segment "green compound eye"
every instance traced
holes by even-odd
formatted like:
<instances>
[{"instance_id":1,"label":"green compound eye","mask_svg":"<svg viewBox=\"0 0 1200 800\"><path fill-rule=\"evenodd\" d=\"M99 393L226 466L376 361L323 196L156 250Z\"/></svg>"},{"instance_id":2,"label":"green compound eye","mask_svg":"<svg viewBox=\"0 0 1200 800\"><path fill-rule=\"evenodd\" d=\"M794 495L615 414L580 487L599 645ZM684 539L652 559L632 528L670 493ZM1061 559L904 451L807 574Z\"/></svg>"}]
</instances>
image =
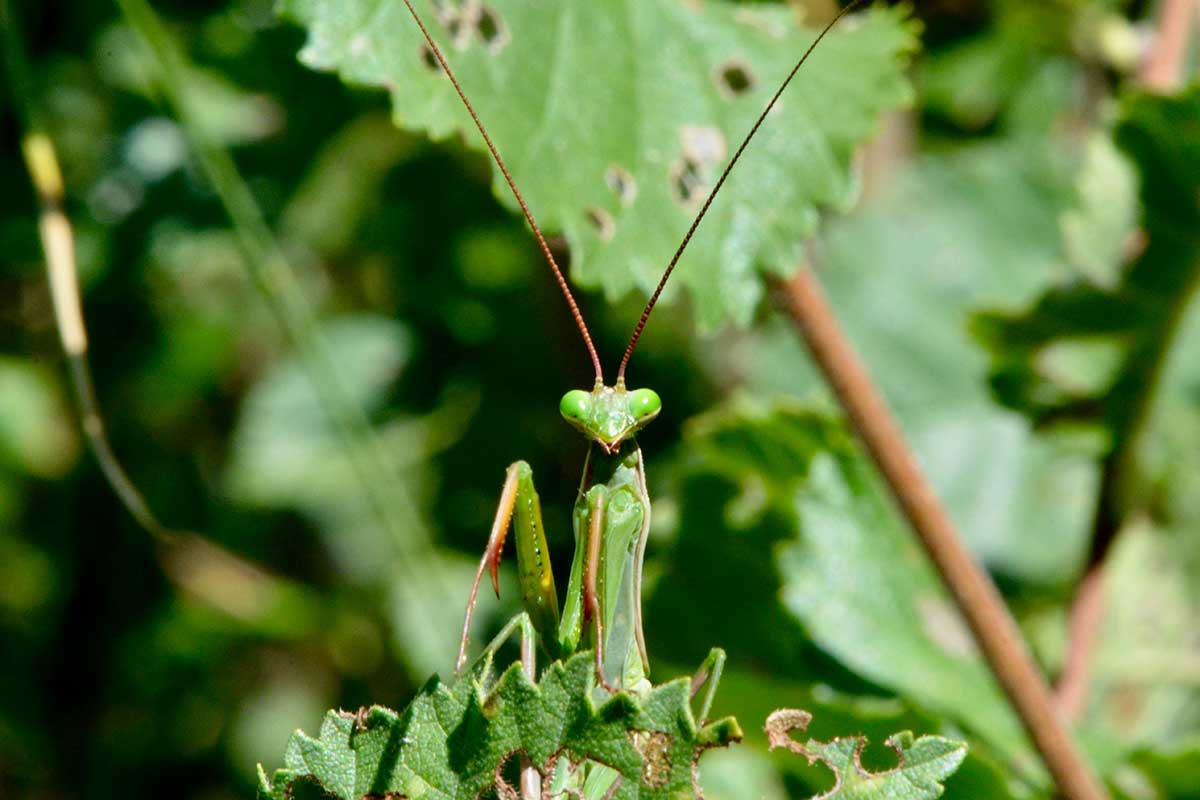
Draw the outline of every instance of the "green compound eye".
<instances>
[{"instance_id":1,"label":"green compound eye","mask_svg":"<svg viewBox=\"0 0 1200 800\"><path fill-rule=\"evenodd\" d=\"M661 401L657 393L649 389L638 389L630 392L629 404L630 412L634 419L638 421L646 420L656 415L661 409Z\"/></svg>"},{"instance_id":2,"label":"green compound eye","mask_svg":"<svg viewBox=\"0 0 1200 800\"><path fill-rule=\"evenodd\" d=\"M587 421L590 410L590 394L582 390L571 390L564 395L560 402L560 413L566 420L583 423Z\"/></svg>"}]
</instances>

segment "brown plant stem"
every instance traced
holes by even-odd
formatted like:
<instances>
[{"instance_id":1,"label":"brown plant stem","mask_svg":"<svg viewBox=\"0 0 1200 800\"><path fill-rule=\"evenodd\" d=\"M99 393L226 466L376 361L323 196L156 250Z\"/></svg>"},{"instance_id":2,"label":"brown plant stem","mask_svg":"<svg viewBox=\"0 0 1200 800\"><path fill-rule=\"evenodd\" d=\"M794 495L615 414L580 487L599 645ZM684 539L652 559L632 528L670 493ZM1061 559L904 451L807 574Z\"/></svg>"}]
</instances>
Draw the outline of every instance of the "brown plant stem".
<instances>
[{"instance_id":1,"label":"brown plant stem","mask_svg":"<svg viewBox=\"0 0 1200 800\"><path fill-rule=\"evenodd\" d=\"M1068 624L1068 645L1061 676L1055 688L1056 699L1061 712L1070 720L1078 720L1085 709L1090 684L1092 655L1103 614L1103 589L1102 570L1098 564L1087 571L1079 583L1070 610Z\"/></svg>"},{"instance_id":2,"label":"brown plant stem","mask_svg":"<svg viewBox=\"0 0 1200 800\"><path fill-rule=\"evenodd\" d=\"M902 513L910 523L965 618L991 670L1013 706L1063 796L1071 800L1101 800L1109 796L1074 743L1057 712L1050 689L1036 667L1021 634L995 587L961 542L950 519L920 469L884 399L868 375L837 320L811 269L806 266L788 281L776 283L783 309L797 326L811 354L890 489Z\"/></svg>"}]
</instances>

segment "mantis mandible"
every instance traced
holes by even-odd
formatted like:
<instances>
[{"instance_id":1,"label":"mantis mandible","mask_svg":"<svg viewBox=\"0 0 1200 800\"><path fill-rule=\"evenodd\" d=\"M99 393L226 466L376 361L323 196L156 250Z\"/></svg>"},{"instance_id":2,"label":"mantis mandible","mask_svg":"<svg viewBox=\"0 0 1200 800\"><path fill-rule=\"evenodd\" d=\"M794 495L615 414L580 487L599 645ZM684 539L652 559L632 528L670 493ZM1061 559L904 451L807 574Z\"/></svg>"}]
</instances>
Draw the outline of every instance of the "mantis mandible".
<instances>
[{"instance_id":1,"label":"mantis mandible","mask_svg":"<svg viewBox=\"0 0 1200 800\"><path fill-rule=\"evenodd\" d=\"M560 609L531 467L522 460L509 465L491 532L475 576L466 611L456 669L461 672L467 661L468 633L483 574L490 573L494 589L499 593L497 570L509 528L515 530L518 576L528 623L552 658L565 658L577 651L590 629L598 679L606 690L628 689L638 691L647 686L649 668L641 615L642 566L651 516L644 461L635 435L662 411L659 395L649 388L627 389L625 374L629 360L662 291L692 237L737 161L801 66L838 20L865 0L849 3L823 28L780 85L723 170L671 258L638 321L620 363L615 384L607 386L593 340L567 282L513 177L441 50L409 0L403 0L432 53L470 115L524 215L560 289L589 354L596 377L592 390L569 390L560 401L560 414L590 442L573 515L576 546L564 606ZM707 681L710 687L699 718L706 716L724 656L714 649L693 680L693 695ZM606 482L594 483L591 478L599 460L611 472Z\"/></svg>"}]
</instances>

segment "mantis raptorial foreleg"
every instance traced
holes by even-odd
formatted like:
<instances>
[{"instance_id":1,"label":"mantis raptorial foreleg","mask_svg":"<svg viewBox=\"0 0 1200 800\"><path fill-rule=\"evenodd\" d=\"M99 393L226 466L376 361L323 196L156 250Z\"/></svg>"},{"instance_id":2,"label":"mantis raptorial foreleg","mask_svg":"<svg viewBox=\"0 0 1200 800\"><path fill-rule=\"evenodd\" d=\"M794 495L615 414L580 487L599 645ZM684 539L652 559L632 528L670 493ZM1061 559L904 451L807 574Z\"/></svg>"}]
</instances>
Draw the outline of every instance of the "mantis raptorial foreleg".
<instances>
[{"instance_id":1,"label":"mantis raptorial foreleg","mask_svg":"<svg viewBox=\"0 0 1200 800\"><path fill-rule=\"evenodd\" d=\"M468 601L455 670L460 673L466 662L470 626L484 572L490 572L494 591L499 595L498 569L509 527L515 527L520 581L525 609L534 628L555 656L559 618L557 594L548 559L548 551L542 520L540 501L533 483L532 470L526 462L518 461L509 466L489 538L477 570Z\"/></svg>"},{"instance_id":2,"label":"mantis raptorial foreleg","mask_svg":"<svg viewBox=\"0 0 1200 800\"><path fill-rule=\"evenodd\" d=\"M532 626L553 658L562 658L576 652L591 622L598 679L605 689L641 687L648 672L640 614L641 561L649 525L649 507L641 452L635 447L625 455L611 461L614 471L607 482L588 487L592 463L589 455L574 513L576 549L564 608L560 619L554 580L549 561L539 501L528 464L519 461L509 467L489 538L478 567L468 602L457 665L460 672L466 660L470 624L484 572L489 572L498 593L498 564L510 527L514 532L524 605Z\"/></svg>"},{"instance_id":3,"label":"mantis raptorial foreleg","mask_svg":"<svg viewBox=\"0 0 1200 800\"><path fill-rule=\"evenodd\" d=\"M604 529L605 493L603 487L596 486L589 490L584 500L587 518L584 528L586 545L583 549L586 554L584 570L584 599L586 603L587 615L595 627L596 641L594 652L597 675L602 683L608 688L604 667L604 625L597 588L601 563L601 548L603 543Z\"/></svg>"}]
</instances>

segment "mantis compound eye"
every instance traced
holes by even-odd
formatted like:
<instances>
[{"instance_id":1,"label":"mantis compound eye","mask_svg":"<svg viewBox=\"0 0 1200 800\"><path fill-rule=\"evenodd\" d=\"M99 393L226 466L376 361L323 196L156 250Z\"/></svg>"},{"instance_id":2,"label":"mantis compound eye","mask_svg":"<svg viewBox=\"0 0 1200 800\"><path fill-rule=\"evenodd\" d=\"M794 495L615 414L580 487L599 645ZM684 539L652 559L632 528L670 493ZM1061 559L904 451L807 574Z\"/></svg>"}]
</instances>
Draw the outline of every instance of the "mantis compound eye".
<instances>
[{"instance_id":1,"label":"mantis compound eye","mask_svg":"<svg viewBox=\"0 0 1200 800\"><path fill-rule=\"evenodd\" d=\"M589 417L591 402L591 395L587 392L580 390L571 390L564 395L560 402L560 413L567 421L578 423L586 423Z\"/></svg>"},{"instance_id":2,"label":"mantis compound eye","mask_svg":"<svg viewBox=\"0 0 1200 800\"><path fill-rule=\"evenodd\" d=\"M634 420L640 422L647 421L657 415L661 409L661 401L657 393L650 389L638 389L630 392L629 403L629 408Z\"/></svg>"}]
</instances>

